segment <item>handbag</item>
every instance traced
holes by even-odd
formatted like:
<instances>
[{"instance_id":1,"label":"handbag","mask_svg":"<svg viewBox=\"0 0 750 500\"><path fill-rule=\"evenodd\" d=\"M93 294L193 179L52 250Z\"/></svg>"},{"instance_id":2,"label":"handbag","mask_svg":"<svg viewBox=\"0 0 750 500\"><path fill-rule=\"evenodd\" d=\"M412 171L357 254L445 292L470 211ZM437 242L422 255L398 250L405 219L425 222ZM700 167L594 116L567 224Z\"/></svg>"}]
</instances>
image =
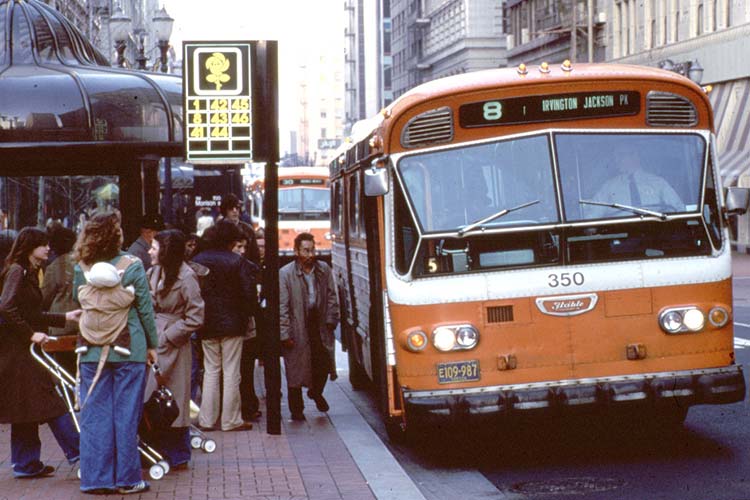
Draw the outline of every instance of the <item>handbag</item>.
<instances>
[{"instance_id":1,"label":"handbag","mask_svg":"<svg viewBox=\"0 0 750 500\"><path fill-rule=\"evenodd\" d=\"M171 391L164 385L159 383L158 387L152 393L148 400L144 403L143 414L141 424L141 432L145 434L149 434L170 428L173 423L179 416L179 409ZM158 382L161 377L157 365L152 365Z\"/></svg>"}]
</instances>

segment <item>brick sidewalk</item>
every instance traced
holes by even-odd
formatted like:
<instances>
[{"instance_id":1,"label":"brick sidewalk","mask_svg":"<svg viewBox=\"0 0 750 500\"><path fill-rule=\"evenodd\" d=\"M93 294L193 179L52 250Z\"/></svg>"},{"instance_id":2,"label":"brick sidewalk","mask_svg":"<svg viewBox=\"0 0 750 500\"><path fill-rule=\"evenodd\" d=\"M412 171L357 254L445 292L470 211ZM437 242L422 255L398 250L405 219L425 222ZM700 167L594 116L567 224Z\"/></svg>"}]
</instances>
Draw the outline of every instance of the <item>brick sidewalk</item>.
<instances>
[{"instance_id":1,"label":"brick sidewalk","mask_svg":"<svg viewBox=\"0 0 750 500\"><path fill-rule=\"evenodd\" d=\"M208 434L217 441L218 449L213 455L194 450L191 469L171 472L159 481L150 481L152 491L142 494L140 498L200 499L337 500L366 500L376 498L328 416L316 412L313 407L307 409L307 422L282 421L282 435L274 436L265 433L265 413L262 421L256 422L253 430L242 432L213 432ZM10 460L10 426L0 424L0 499L38 499L51 500L94 497L80 493L75 471L65 460L47 426L41 427L42 460L58 468L56 475L50 478L20 480L12 478ZM282 416L288 419L289 411L282 407Z\"/></svg>"}]
</instances>

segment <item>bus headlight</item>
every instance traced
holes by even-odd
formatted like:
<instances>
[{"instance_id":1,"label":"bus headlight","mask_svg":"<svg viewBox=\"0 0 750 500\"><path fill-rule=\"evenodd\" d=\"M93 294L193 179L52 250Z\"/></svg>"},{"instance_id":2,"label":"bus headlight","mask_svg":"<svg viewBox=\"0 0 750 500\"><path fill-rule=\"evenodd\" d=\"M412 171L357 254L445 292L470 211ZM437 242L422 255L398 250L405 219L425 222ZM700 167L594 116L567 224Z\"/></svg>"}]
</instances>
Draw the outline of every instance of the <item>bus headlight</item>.
<instances>
[{"instance_id":1,"label":"bus headlight","mask_svg":"<svg viewBox=\"0 0 750 500\"><path fill-rule=\"evenodd\" d=\"M671 334L689 332L697 332L702 330L705 326L706 318L703 312L698 308L694 306L674 308L663 310L659 317L659 322L662 329L666 332Z\"/></svg>"},{"instance_id":2,"label":"bus headlight","mask_svg":"<svg viewBox=\"0 0 750 500\"><path fill-rule=\"evenodd\" d=\"M698 309L691 309L686 311L683 315L683 322L687 329L694 332L700 331L704 327L705 323L705 318L702 312Z\"/></svg>"},{"instance_id":3,"label":"bus headlight","mask_svg":"<svg viewBox=\"0 0 750 500\"><path fill-rule=\"evenodd\" d=\"M456 346L456 336L453 329L445 327L440 327L433 331L433 344L438 350L446 352L453 350Z\"/></svg>"},{"instance_id":4,"label":"bus headlight","mask_svg":"<svg viewBox=\"0 0 750 500\"><path fill-rule=\"evenodd\" d=\"M711 309L708 316L709 322L714 326L720 328L724 326L728 323L729 319L729 314L727 310L722 307L718 306Z\"/></svg>"},{"instance_id":5,"label":"bus headlight","mask_svg":"<svg viewBox=\"0 0 750 500\"><path fill-rule=\"evenodd\" d=\"M663 329L669 333L676 333L680 331L683 327L682 316L679 312L675 311L667 311L661 315L660 322Z\"/></svg>"},{"instance_id":6,"label":"bus headlight","mask_svg":"<svg viewBox=\"0 0 750 500\"><path fill-rule=\"evenodd\" d=\"M433 331L432 337L433 344L438 350L446 352L453 350L465 350L472 349L477 345L479 338L479 331L473 326L469 324L464 324L460 325L440 326Z\"/></svg>"},{"instance_id":7,"label":"bus headlight","mask_svg":"<svg viewBox=\"0 0 750 500\"><path fill-rule=\"evenodd\" d=\"M422 331L419 330L410 332L407 336L407 347L411 350L415 352L421 351L426 347L427 343L427 335Z\"/></svg>"},{"instance_id":8,"label":"bus headlight","mask_svg":"<svg viewBox=\"0 0 750 500\"><path fill-rule=\"evenodd\" d=\"M465 349L470 349L476 346L479 338L479 333L474 327L470 326L466 326L459 328L456 334L456 338L458 345Z\"/></svg>"}]
</instances>

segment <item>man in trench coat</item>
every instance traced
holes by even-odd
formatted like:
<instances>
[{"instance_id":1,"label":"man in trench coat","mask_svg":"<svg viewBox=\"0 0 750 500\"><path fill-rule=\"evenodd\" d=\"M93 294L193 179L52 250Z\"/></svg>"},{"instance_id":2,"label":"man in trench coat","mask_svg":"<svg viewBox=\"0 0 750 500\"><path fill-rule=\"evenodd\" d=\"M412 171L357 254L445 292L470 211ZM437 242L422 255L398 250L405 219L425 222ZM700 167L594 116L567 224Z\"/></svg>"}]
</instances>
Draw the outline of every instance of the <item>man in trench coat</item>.
<instances>
[{"instance_id":1,"label":"man in trench coat","mask_svg":"<svg viewBox=\"0 0 750 500\"><path fill-rule=\"evenodd\" d=\"M328 377L336 379L334 331L339 321L339 308L333 276L330 267L316 259L314 236L309 233L301 233L294 239L295 260L281 268L279 277L280 291L280 335L287 379L289 406L293 420L304 420L304 404L302 396L302 387L308 387L308 397L314 400L319 411L326 412L330 408L322 394Z\"/></svg>"}]
</instances>

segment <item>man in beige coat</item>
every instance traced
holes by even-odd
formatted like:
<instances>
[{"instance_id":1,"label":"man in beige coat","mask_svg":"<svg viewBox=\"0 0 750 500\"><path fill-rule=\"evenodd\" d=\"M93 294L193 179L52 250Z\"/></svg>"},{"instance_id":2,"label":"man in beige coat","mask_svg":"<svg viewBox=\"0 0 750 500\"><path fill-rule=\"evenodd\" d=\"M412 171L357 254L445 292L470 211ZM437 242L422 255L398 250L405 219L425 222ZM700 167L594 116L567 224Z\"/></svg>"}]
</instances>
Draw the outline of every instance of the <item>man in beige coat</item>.
<instances>
[{"instance_id":1,"label":"man in beige coat","mask_svg":"<svg viewBox=\"0 0 750 500\"><path fill-rule=\"evenodd\" d=\"M317 409L322 412L328 411L329 406L322 394L328 377L336 379L334 331L339 321L339 308L334 280L329 266L316 260L314 236L309 233L301 233L294 239L295 260L281 268L279 277L280 287L280 335L285 363L288 391L288 401L293 420L304 420L304 404L302 396L302 387L308 387L308 396L315 401Z\"/></svg>"}]
</instances>

